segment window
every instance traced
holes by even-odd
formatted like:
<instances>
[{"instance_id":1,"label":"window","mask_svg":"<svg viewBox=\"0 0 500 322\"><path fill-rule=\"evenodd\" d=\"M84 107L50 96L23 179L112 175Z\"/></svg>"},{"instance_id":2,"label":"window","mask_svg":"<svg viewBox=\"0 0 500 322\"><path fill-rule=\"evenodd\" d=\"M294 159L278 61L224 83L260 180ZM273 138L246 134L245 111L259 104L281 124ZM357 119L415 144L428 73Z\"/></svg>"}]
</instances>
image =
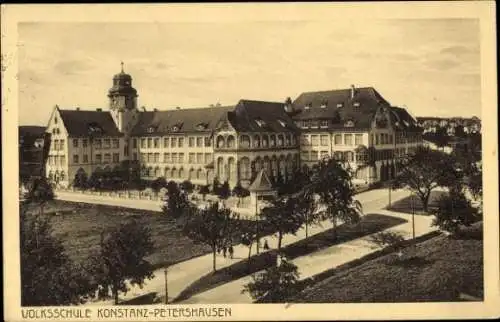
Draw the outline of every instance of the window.
<instances>
[{"instance_id":1,"label":"window","mask_svg":"<svg viewBox=\"0 0 500 322\"><path fill-rule=\"evenodd\" d=\"M64 150L64 140L60 140L60 149L58 150Z\"/></svg>"},{"instance_id":2,"label":"window","mask_svg":"<svg viewBox=\"0 0 500 322\"><path fill-rule=\"evenodd\" d=\"M111 145L110 139L104 139L104 143L103 146L104 144L104 149L108 149L112 146Z\"/></svg>"},{"instance_id":3,"label":"window","mask_svg":"<svg viewBox=\"0 0 500 322\"><path fill-rule=\"evenodd\" d=\"M163 140L163 147L165 148L169 147L169 138L167 137L166 136Z\"/></svg>"},{"instance_id":4,"label":"window","mask_svg":"<svg viewBox=\"0 0 500 322\"><path fill-rule=\"evenodd\" d=\"M154 153L154 161L155 163L159 163L160 161L160 153Z\"/></svg>"},{"instance_id":5,"label":"window","mask_svg":"<svg viewBox=\"0 0 500 322\"><path fill-rule=\"evenodd\" d=\"M136 161L138 160L138 155L135 151L133 154L133 160Z\"/></svg>"},{"instance_id":6,"label":"window","mask_svg":"<svg viewBox=\"0 0 500 322\"><path fill-rule=\"evenodd\" d=\"M113 163L119 163L119 153L113 153Z\"/></svg>"},{"instance_id":7,"label":"window","mask_svg":"<svg viewBox=\"0 0 500 322\"><path fill-rule=\"evenodd\" d=\"M279 122L281 126L285 128L286 127L286 123L282 120L278 120L278 122Z\"/></svg>"},{"instance_id":8,"label":"window","mask_svg":"<svg viewBox=\"0 0 500 322\"><path fill-rule=\"evenodd\" d=\"M105 153L104 156L104 163L110 163L111 161L111 154L107 153Z\"/></svg>"},{"instance_id":9,"label":"window","mask_svg":"<svg viewBox=\"0 0 500 322\"><path fill-rule=\"evenodd\" d=\"M164 163L170 163L171 161L170 157L170 153L164 153Z\"/></svg>"},{"instance_id":10,"label":"window","mask_svg":"<svg viewBox=\"0 0 500 322\"><path fill-rule=\"evenodd\" d=\"M322 151L320 152L321 156L321 159L327 158L329 156L329 152L327 151Z\"/></svg>"},{"instance_id":11,"label":"window","mask_svg":"<svg viewBox=\"0 0 500 322\"><path fill-rule=\"evenodd\" d=\"M89 155L85 154L83 156L83 163L88 163L88 156Z\"/></svg>"},{"instance_id":12,"label":"window","mask_svg":"<svg viewBox=\"0 0 500 322\"><path fill-rule=\"evenodd\" d=\"M372 134L370 134L370 145L374 145L374 135Z\"/></svg>"},{"instance_id":13,"label":"window","mask_svg":"<svg viewBox=\"0 0 500 322\"><path fill-rule=\"evenodd\" d=\"M286 146L290 146L291 144L291 140L290 135L287 135L285 139L286 145Z\"/></svg>"},{"instance_id":14,"label":"window","mask_svg":"<svg viewBox=\"0 0 500 322\"><path fill-rule=\"evenodd\" d=\"M360 103L358 102L354 102L353 105L355 107L359 107L360 105Z\"/></svg>"},{"instance_id":15,"label":"window","mask_svg":"<svg viewBox=\"0 0 500 322\"><path fill-rule=\"evenodd\" d=\"M212 162L212 154L210 153L205 153L205 163L207 164L211 162Z\"/></svg>"},{"instance_id":16,"label":"window","mask_svg":"<svg viewBox=\"0 0 500 322\"><path fill-rule=\"evenodd\" d=\"M334 137L334 144L337 145L342 145L342 135L340 134L335 134Z\"/></svg>"},{"instance_id":17,"label":"window","mask_svg":"<svg viewBox=\"0 0 500 322\"><path fill-rule=\"evenodd\" d=\"M141 162L143 163L147 162L147 155L144 153L142 153L140 154L141 158Z\"/></svg>"},{"instance_id":18,"label":"window","mask_svg":"<svg viewBox=\"0 0 500 322\"><path fill-rule=\"evenodd\" d=\"M310 160L313 161L318 161L318 151L310 151Z\"/></svg>"},{"instance_id":19,"label":"window","mask_svg":"<svg viewBox=\"0 0 500 322\"><path fill-rule=\"evenodd\" d=\"M54 150L58 150L59 146L59 140L54 140Z\"/></svg>"},{"instance_id":20,"label":"window","mask_svg":"<svg viewBox=\"0 0 500 322\"><path fill-rule=\"evenodd\" d=\"M327 128L329 125L329 121L327 120L321 120L320 123L320 127L325 128Z\"/></svg>"},{"instance_id":21,"label":"window","mask_svg":"<svg viewBox=\"0 0 500 322\"><path fill-rule=\"evenodd\" d=\"M195 153L189 153L188 158L188 163L194 163L195 161Z\"/></svg>"},{"instance_id":22,"label":"window","mask_svg":"<svg viewBox=\"0 0 500 322\"><path fill-rule=\"evenodd\" d=\"M177 153L172 153L171 155L172 159L172 163L176 163L178 162L177 159Z\"/></svg>"},{"instance_id":23,"label":"window","mask_svg":"<svg viewBox=\"0 0 500 322\"><path fill-rule=\"evenodd\" d=\"M102 163L102 155L100 154L96 154L96 163Z\"/></svg>"},{"instance_id":24,"label":"window","mask_svg":"<svg viewBox=\"0 0 500 322\"><path fill-rule=\"evenodd\" d=\"M210 147L211 145L210 137L205 137L205 145L206 147Z\"/></svg>"},{"instance_id":25,"label":"window","mask_svg":"<svg viewBox=\"0 0 500 322\"><path fill-rule=\"evenodd\" d=\"M343 107L343 103L337 103L336 107L338 108L342 108Z\"/></svg>"},{"instance_id":26,"label":"window","mask_svg":"<svg viewBox=\"0 0 500 322\"><path fill-rule=\"evenodd\" d=\"M152 163L154 160L154 154L152 153L148 153L147 156L147 161L148 163Z\"/></svg>"},{"instance_id":27,"label":"window","mask_svg":"<svg viewBox=\"0 0 500 322\"><path fill-rule=\"evenodd\" d=\"M309 145L310 143L307 135L301 135L300 139L301 141L301 145Z\"/></svg>"},{"instance_id":28,"label":"window","mask_svg":"<svg viewBox=\"0 0 500 322\"><path fill-rule=\"evenodd\" d=\"M263 120L259 118L260 119L256 119L255 121L259 127L262 127L266 125L265 121L263 121Z\"/></svg>"},{"instance_id":29,"label":"window","mask_svg":"<svg viewBox=\"0 0 500 322\"><path fill-rule=\"evenodd\" d=\"M184 139L183 137L179 137L178 142L178 147L182 148L183 147Z\"/></svg>"},{"instance_id":30,"label":"window","mask_svg":"<svg viewBox=\"0 0 500 322\"><path fill-rule=\"evenodd\" d=\"M203 147L203 138L201 137L197 137L196 140L196 146L199 147Z\"/></svg>"},{"instance_id":31,"label":"window","mask_svg":"<svg viewBox=\"0 0 500 322\"><path fill-rule=\"evenodd\" d=\"M146 140L147 139L143 138L141 140L141 149L145 149L146 147Z\"/></svg>"},{"instance_id":32,"label":"window","mask_svg":"<svg viewBox=\"0 0 500 322\"><path fill-rule=\"evenodd\" d=\"M152 146L152 138L147 138L147 147L149 150Z\"/></svg>"},{"instance_id":33,"label":"window","mask_svg":"<svg viewBox=\"0 0 500 322\"><path fill-rule=\"evenodd\" d=\"M283 135L279 134L277 137L277 141L279 142L277 142L278 146L283 146L284 144L284 142Z\"/></svg>"},{"instance_id":34,"label":"window","mask_svg":"<svg viewBox=\"0 0 500 322\"><path fill-rule=\"evenodd\" d=\"M88 144L88 140L87 139L83 139L82 141L82 145L85 149L86 148Z\"/></svg>"},{"instance_id":35,"label":"window","mask_svg":"<svg viewBox=\"0 0 500 322\"><path fill-rule=\"evenodd\" d=\"M328 146L329 144L328 135L321 135L320 138L320 142L322 146Z\"/></svg>"},{"instance_id":36,"label":"window","mask_svg":"<svg viewBox=\"0 0 500 322\"><path fill-rule=\"evenodd\" d=\"M135 137L132 141L133 145L133 148L137 148L137 140Z\"/></svg>"},{"instance_id":37,"label":"window","mask_svg":"<svg viewBox=\"0 0 500 322\"><path fill-rule=\"evenodd\" d=\"M313 128L318 128L319 124L319 121L317 120L311 120L310 123L311 121L311 125L309 125Z\"/></svg>"},{"instance_id":38,"label":"window","mask_svg":"<svg viewBox=\"0 0 500 322\"><path fill-rule=\"evenodd\" d=\"M54 124L57 124L58 120L57 116L55 116L54 119Z\"/></svg>"},{"instance_id":39,"label":"window","mask_svg":"<svg viewBox=\"0 0 500 322\"><path fill-rule=\"evenodd\" d=\"M112 144L113 144L113 148L119 148L119 139L113 139Z\"/></svg>"},{"instance_id":40,"label":"window","mask_svg":"<svg viewBox=\"0 0 500 322\"><path fill-rule=\"evenodd\" d=\"M153 142L154 148L159 148L159 138L154 138Z\"/></svg>"},{"instance_id":41,"label":"window","mask_svg":"<svg viewBox=\"0 0 500 322\"><path fill-rule=\"evenodd\" d=\"M203 153L197 153L196 158L196 163L201 164L203 164Z\"/></svg>"},{"instance_id":42,"label":"window","mask_svg":"<svg viewBox=\"0 0 500 322\"><path fill-rule=\"evenodd\" d=\"M311 135L311 145L316 146L319 144L318 139L318 135Z\"/></svg>"},{"instance_id":43,"label":"window","mask_svg":"<svg viewBox=\"0 0 500 322\"><path fill-rule=\"evenodd\" d=\"M361 145L363 141L363 137L362 134L355 134L355 145Z\"/></svg>"},{"instance_id":44,"label":"window","mask_svg":"<svg viewBox=\"0 0 500 322\"><path fill-rule=\"evenodd\" d=\"M344 137L344 144L347 145L353 145L353 141L352 134L345 134Z\"/></svg>"},{"instance_id":45,"label":"window","mask_svg":"<svg viewBox=\"0 0 500 322\"><path fill-rule=\"evenodd\" d=\"M179 163L183 163L184 161L184 153L179 153L178 156L178 161Z\"/></svg>"},{"instance_id":46,"label":"window","mask_svg":"<svg viewBox=\"0 0 500 322\"><path fill-rule=\"evenodd\" d=\"M375 144L378 145L379 143L379 134L376 134L375 137Z\"/></svg>"},{"instance_id":47,"label":"window","mask_svg":"<svg viewBox=\"0 0 500 322\"><path fill-rule=\"evenodd\" d=\"M302 150L301 155L303 161L308 161L309 159L309 152L307 151L303 151Z\"/></svg>"},{"instance_id":48,"label":"window","mask_svg":"<svg viewBox=\"0 0 500 322\"><path fill-rule=\"evenodd\" d=\"M177 147L177 139L176 137L172 137L171 140L171 147L173 148Z\"/></svg>"},{"instance_id":49,"label":"window","mask_svg":"<svg viewBox=\"0 0 500 322\"><path fill-rule=\"evenodd\" d=\"M76 148L78 147L78 139L73 139L73 147Z\"/></svg>"},{"instance_id":50,"label":"window","mask_svg":"<svg viewBox=\"0 0 500 322\"><path fill-rule=\"evenodd\" d=\"M195 138L193 137L189 137L188 142L188 146L190 147L194 147L195 142Z\"/></svg>"},{"instance_id":51,"label":"window","mask_svg":"<svg viewBox=\"0 0 500 322\"><path fill-rule=\"evenodd\" d=\"M308 110L309 109L312 107L312 103L307 103L304 107L304 109Z\"/></svg>"},{"instance_id":52,"label":"window","mask_svg":"<svg viewBox=\"0 0 500 322\"><path fill-rule=\"evenodd\" d=\"M270 145L270 147L272 147L276 146L276 136L274 135L270 135L270 141L269 139Z\"/></svg>"},{"instance_id":53,"label":"window","mask_svg":"<svg viewBox=\"0 0 500 322\"><path fill-rule=\"evenodd\" d=\"M78 164L79 162L79 155L75 154L74 156L73 154L73 162L74 164Z\"/></svg>"}]
</instances>

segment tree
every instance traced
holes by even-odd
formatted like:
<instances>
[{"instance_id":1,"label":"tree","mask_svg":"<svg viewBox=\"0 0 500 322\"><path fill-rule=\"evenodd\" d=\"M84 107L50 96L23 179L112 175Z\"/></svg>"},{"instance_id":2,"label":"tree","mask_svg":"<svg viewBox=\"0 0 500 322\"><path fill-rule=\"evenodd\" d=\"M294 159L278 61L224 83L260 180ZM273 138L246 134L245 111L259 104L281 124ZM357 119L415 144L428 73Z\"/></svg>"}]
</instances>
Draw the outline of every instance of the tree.
<instances>
[{"instance_id":1,"label":"tree","mask_svg":"<svg viewBox=\"0 0 500 322\"><path fill-rule=\"evenodd\" d=\"M47 216L29 216L21 205L20 231L21 271L21 306L48 306L82 304L90 298L95 290L91 286L88 274L81 266L72 262L65 252L62 241L52 234L52 226Z\"/></svg>"},{"instance_id":2,"label":"tree","mask_svg":"<svg viewBox=\"0 0 500 322\"><path fill-rule=\"evenodd\" d=\"M453 158L443 152L432 150L426 147L419 147L415 153L406 157L401 160L401 166L393 181L393 189L400 188L405 188L416 194L419 198L422 204L424 212L428 212L428 205L431 192L439 186L450 186L461 180L460 174L455 168Z\"/></svg>"},{"instance_id":3,"label":"tree","mask_svg":"<svg viewBox=\"0 0 500 322\"><path fill-rule=\"evenodd\" d=\"M355 190L352 184L352 175L349 169L345 169L341 163L333 158L326 158L319 163L312 176L312 183L306 189L318 195L325 208L319 215L321 219L328 219L333 223L334 233L339 221L350 223L355 223L359 222L362 211L361 203L354 199Z\"/></svg>"},{"instance_id":4,"label":"tree","mask_svg":"<svg viewBox=\"0 0 500 322\"><path fill-rule=\"evenodd\" d=\"M167 186L167 180L164 178L166 177L159 177L157 178L151 182L150 186L151 188L154 192L157 197L159 192L162 188L166 188Z\"/></svg>"},{"instance_id":5,"label":"tree","mask_svg":"<svg viewBox=\"0 0 500 322\"><path fill-rule=\"evenodd\" d=\"M180 218L188 210L192 208L192 206L187 197L186 193L180 190L178 186L175 182L171 181L167 185L167 200L163 207L163 211L165 214L174 218Z\"/></svg>"},{"instance_id":6,"label":"tree","mask_svg":"<svg viewBox=\"0 0 500 322\"><path fill-rule=\"evenodd\" d=\"M271 201L271 205L263 208L260 215L265 225L269 226L272 230L277 232L278 238L278 252L282 251L281 250L282 239L284 235L290 233L295 234L302 224L302 220L297 211L298 205L297 199L293 198L275 198Z\"/></svg>"},{"instance_id":7,"label":"tree","mask_svg":"<svg viewBox=\"0 0 500 322\"><path fill-rule=\"evenodd\" d=\"M39 178L34 178L29 184L27 193L25 195L25 199L30 202L32 202L39 205L40 209L40 215L42 216L44 213L44 209L45 205L55 197L52 186L44 176Z\"/></svg>"},{"instance_id":8,"label":"tree","mask_svg":"<svg viewBox=\"0 0 500 322\"><path fill-rule=\"evenodd\" d=\"M202 196L204 202L206 198L206 195L210 192L209 187L208 185L203 185L199 188L199 192Z\"/></svg>"},{"instance_id":9,"label":"tree","mask_svg":"<svg viewBox=\"0 0 500 322\"><path fill-rule=\"evenodd\" d=\"M216 256L217 250L226 247L232 236L237 230L239 217L233 213L227 208L219 206L219 203L213 203L205 209L197 209L197 214L189 218L184 228L184 231L187 236L194 241L203 243L211 247L213 257L213 271L216 272Z\"/></svg>"},{"instance_id":10,"label":"tree","mask_svg":"<svg viewBox=\"0 0 500 322\"><path fill-rule=\"evenodd\" d=\"M258 238L258 222L255 220L249 220L249 221L240 226L241 240L240 239L241 244L242 244L248 247L248 268L250 268L251 250L254 243Z\"/></svg>"},{"instance_id":11,"label":"tree","mask_svg":"<svg viewBox=\"0 0 500 322\"><path fill-rule=\"evenodd\" d=\"M98 253L90 257L89 262L89 270L94 278L93 282L98 291L98 298L105 299L113 298L116 305L118 301L119 292L127 292L129 288L126 282L128 281L131 285L137 285L142 286L145 280L153 278L153 266L144 258L153 252L154 246L149 228L140 224L133 220L131 220L113 229L107 233L103 232L101 236L100 249Z\"/></svg>"},{"instance_id":12,"label":"tree","mask_svg":"<svg viewBox=\"0 0 500 322\"><path fill-rule=\"evenodd\" d=\"M469 226L479 220L480 216L478 214L477 209L474 208L464 194L460 191L452 190L449 195L440 196L437 209L433 210L432 213L435 217L433 221L433 226L437 226L440 229L454 234L458 232L461 226Z\"/></svg>"},{"instance_id":13,"label":"tree","mask_svg":"<svg viewBox=\"0 0 500 322\"><path fill-rule=\"evenodd\" d=\"M279 266L274 266L267 268L264 272L252 275L252 281L245 285L241 293L249 293L254 300L260 302L282 302L286 299L295 294L300 290L298 269L294 264L283 259Z\"/></svg>"},{"instance_id":14,"label":"tree","mask_svg":"<svg viewBox=\"0 0 500 322\"><path fill-rule=\"evenodd\" d=\"M298 207L297 208L297 213L303 223L304 223L305 227L306 239L308 236L308 230L309 226L318 223L320 219L320 214L321 213L317 212L318 208L313 194L307 193L303 193L305 194L300 194L297 198Z\"/></svg>"},{"instance_id":15,"label":"tree","mask_svg":"<svg viewBox=\"0 0 500 322\"><path fill-rule=\"evenodd\" d=\"M73 187L82 189L86 189L88 180L87 176L85 172L77 172L75 175L75 177L73 183Z\"/></svg>"},{"instance_id":16,"label":"tree","mask_svg":"<svg viewBox=\"0 0 500 322\"><path fill-rule=\"evenodd\" d=\"M212 190L213 194L218 195L219 190L221 187L221 185L218 179L216 178L214 178L212 186Z\"/></svg>"},{"instance_id":17,"label":"tree","mask_svg":"<svg viewBox=\"0 0 500 322\"><path fill-rule=\"evenodd\" d=\"M229 187L229 184L226 180L217 190L217 191L214 190L219 198L219 199L223 201L227 200L230 196L231 195L231 191Z\"/></svg>"},{"instance_id":18,"label":"tree","mask_svg":"<svg viewBox=\"0 0 500 322\"><path fill-rule=\"evenodd\" d=\"M194 186L190 180L184 180L180 185L180 189L184 191L185 193L190 194L194 191Z\"/></svg>"},{"instance_id":19,"label":"tree","mask_svg":"<svg viewBox=\"0 0 500 322\"><path fill-rule=\"evenodd\" d=\"M249 190L242 187L240 182L239 181L235 187L234 187L232 192L233 194L234 195L238 197L239 201L240 205L241 203L241 199L246 197L250 195L250 191Z\"/></svg>"}]
</instances>

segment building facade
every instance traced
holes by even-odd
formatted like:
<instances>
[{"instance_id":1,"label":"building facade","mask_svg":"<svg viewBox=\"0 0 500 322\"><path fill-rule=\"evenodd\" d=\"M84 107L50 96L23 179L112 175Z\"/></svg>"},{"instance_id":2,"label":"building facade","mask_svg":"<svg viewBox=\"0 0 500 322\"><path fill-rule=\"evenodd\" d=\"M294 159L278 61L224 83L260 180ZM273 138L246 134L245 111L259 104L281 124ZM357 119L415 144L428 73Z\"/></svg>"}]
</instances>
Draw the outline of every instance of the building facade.
<instances>
[{"instance_id":1,"label":"building facade","mask_svg":"<svg viewBox=\"0 0 500 322\"><path fill-rule=\"evenodd\" d=\"M239 183L245 187L249 187L263 168L270 179L288 181L298 168L311 168L324 157L332 156L342 160L354 170L356 182L367 184L389 179L395 173L398 158L409 153L422 143L421 130L416 121L405 109L392 106L373 88L359 88L303 93L293 101L289 98L284 102L269 102L243 99L233 106L214 106L199 108L148 111L137 106L137 91L132 84L132 77L124 72L122 67L121 72L113 77L113 83L108 92L109 107L105 109L89 110L54 108L45 131L51 134L51 143L45 171L48 178L61 186L71 186L77 175L83 174L88 177L97 172L109 172L115 170L131 171L130 164L138 165L141 179L152 180L161 177L179 182L189 180L196 185L212 184L215 178L221 182L228 181L231 187Z\"/></svg>"}]
</instances>

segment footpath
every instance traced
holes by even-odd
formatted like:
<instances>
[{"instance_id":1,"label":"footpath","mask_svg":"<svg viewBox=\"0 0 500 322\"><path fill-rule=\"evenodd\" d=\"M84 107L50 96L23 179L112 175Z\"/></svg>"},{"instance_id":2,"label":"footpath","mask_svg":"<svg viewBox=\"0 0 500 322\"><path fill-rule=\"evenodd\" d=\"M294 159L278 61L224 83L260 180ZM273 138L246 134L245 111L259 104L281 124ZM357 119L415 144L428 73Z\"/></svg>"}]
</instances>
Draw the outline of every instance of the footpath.
<instances>
[{"instance_id":1,"label":"footpath","mask_svg":"<svg viewBox=\"0 0 500 322\"><path fill-rule=\"evenodd\" d=\"M306 278L377 250L365 237L323 249L317 252L296 258L292 261L299 267L301 278ZM169 301L173 300L189 285L212 271L212 253L172 265L168 269L168 289ZM251 299L247 294L240 294L244 284L252 277L248 276L196 295L182 303L251 303ZM105 196L87 195L69 192L57 192L56 199L79 202L117 206L155 211L161 211L162 202L151 200L130 200ZM388 200L388 189L377 189L364 192L355 196L362 203L364 214L376 213L403 218L409 222L392 228L407 234L411 231L410 215L391 212L382 209L386 207ZM120 301L127 301L147 294L156 293L157 297L165 298L165 276L164 269L156 269L154 273L154 278L146 281L142 288L133 287L125 294L120 294ZM217 256L217 269L225 267L247 258L248 248L243 245L235 245L233 259ZM295 235L284 235L282 243L283 247L301 240L305 238L305 229L301 228ZM428 217L420 216L415 216L418 236L429 232L427 221ZM309 237L332 228L332 224L326 221L320 226L309 227ZM409 192L402 190L392 191L392 200L395 201L409 196ZM266 239L271 249L277 248L278 241L276 236L262 237ZM112 301L95 301L84 305L99 305L112 304ZM252 254L256 253L256 244L252 248Z\"/></svg>"}]
</instances>

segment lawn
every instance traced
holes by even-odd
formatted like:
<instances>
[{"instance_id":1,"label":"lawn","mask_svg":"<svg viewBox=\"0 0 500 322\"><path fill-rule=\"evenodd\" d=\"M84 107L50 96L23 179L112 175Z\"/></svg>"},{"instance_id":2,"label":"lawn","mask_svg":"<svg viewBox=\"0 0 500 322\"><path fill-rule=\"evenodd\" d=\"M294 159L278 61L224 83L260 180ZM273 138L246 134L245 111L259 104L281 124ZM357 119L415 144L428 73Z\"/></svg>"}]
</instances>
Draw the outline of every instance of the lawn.
<instances>
[{"instance_id":1,"label":"lawn","mask_svg":"<svg viewBox=\"0 0 500 322\"><path fill-rule=\"evenodd\" d=\"M45 208L44 213L50 216L54 235L62 239L67 254L75 261L82 262L94 251L98 250L101 231L117 226L128 219L136 219L140 225L149 226L155 246L153 254L145 258L156 267L169 265L211 252L210 248L203 244L197 244L182 234L181 228L177 226L173 219L168 218L156 212L108 206L54 200L49 202ZM38 213L39 208L30 204L28 211Z\"/></svg>"},{"instance_id":2,"label":"lawn","mask_svg":"<svg viewBox=\"0 0 500 322\"><path fill-rule=\"evenodd\" d=\"M394 202L392 202L391 206L386 208L386 209L397 212L409 213L410 215L412 212L412 199L413 201L413 209L415 210L415 214L423 214L427 215L423 211L422 203L416 194L412 194L414 195L399 200ZM447 192L441 191L432 191L429 200L429 210L435 208L440 197L448 193Z\"/></svg>"},{"instance_id":3,"label":"lawn","mask_svg":"<svg viewBox=\"0 0 500 322\"><path fill-rule=\"evenodd\" d=\"M289 301L300 303L348 303L371 302L414 302L437 301L460 301L460 293L483 299L483 257L482 222L473 225L458 237L441 235L417 244L416 247L409 247L404 250L405 256L401 259L394 253L371 260L355 267L337 271L333 276L314 284Z\"/></svg>"},{"instance_id":4,"label":"lawn","mask_svg":"<svg viewBox=\"0 0 500 322\"><path fill-rule=\"evenodd\" d=\"M383 230L406 222L405 220L388 216L376 214L370 214L363 217L360 223L353 225L344 224L337 227L336 232L331 228L323 232L289 245L282 249L288 259L292 259L312 253L333 245L338 244ZM209 273L193 283L179 294L175 301L183 301L195 295L224 284L243 277L265 269L275 264L277 254L276 250L271 250L267 252L252 256L250 260L250 266L247 258L227 267L222 268L215 272Z\"/></svg>"}]
</instances>

